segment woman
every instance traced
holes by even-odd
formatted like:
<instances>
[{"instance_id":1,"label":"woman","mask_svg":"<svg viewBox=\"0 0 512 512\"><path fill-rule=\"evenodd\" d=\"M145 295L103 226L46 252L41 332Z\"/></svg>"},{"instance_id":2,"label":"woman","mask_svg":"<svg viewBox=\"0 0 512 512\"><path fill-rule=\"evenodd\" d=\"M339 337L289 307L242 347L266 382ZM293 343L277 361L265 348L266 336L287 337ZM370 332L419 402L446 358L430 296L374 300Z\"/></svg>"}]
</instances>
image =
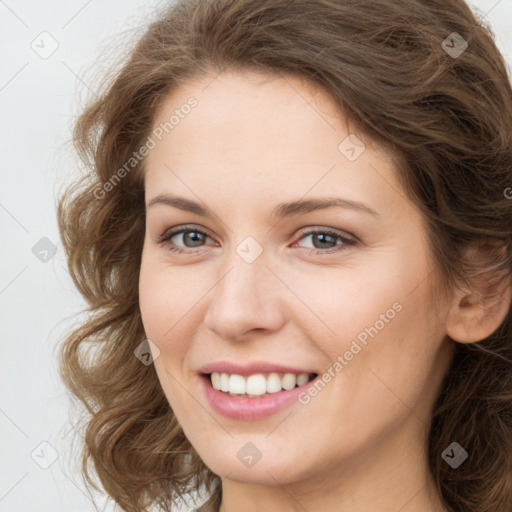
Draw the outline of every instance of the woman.
<instances>
[{"instance_id":1,"label":"woman","mask_svg":"<svg viewBox=\"0 0 512 512\"><path fill-rule=\"evenodd\" d=\"M199 511L257 511L336 510L508 512L512 506L512 315L511 311L512 225L512 92L503 60L489 32L462 0L296 0L182 0L167 7L146 31L117 74L79 117L74 134L77 150L89 169L59 200L59 224L73 280L90 305L90 317L66 339L61 352L62 378L86 408L83 472L93 484L89 461L107 493L126 511L142 511L155 504L167 510L190 492L205 491L209 497ZM82 351L93 346L93 358Z\"/></svg>"}]
</instances>

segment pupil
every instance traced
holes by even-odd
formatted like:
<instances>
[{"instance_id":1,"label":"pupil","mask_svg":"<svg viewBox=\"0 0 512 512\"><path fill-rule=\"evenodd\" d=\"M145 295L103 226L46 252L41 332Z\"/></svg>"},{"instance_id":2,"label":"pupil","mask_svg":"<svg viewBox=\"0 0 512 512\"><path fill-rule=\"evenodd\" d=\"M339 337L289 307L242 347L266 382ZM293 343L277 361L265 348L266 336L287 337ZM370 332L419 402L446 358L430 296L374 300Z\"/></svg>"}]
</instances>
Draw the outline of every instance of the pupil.
<instances>
[{"instance_id":1,"label":"pupil","mask_svg":"<svg viewBox=\"0 0 512 512\"><path fill-rule=\"evenodd\" d=\"M202 240L201 241L202 234L195 232L186 232L185 235L185 243L187 242L187 238L192 241L193 246L195 242L199 242L198 246ZM194 239L195 237L195 241Z\"/></svg>"},{"instance_id":2,"label":"pupil","mask_svg":"<svg viewBox=\"0 0 512 512\"><path fill-rule=\"evenodd\" d=\"M335 241L333 237L331 235L325 234L319 233L321 234L315 234L313 238L313 240L320 239L320 243L326 243L328 244L334 242L335 244ZM316 247L316 244L314 244L316 248L325 248L324 246ZM332 240L325 240L326 238ZM328 246L331 247L333 246Z\"/></svg>"}]
</instances>

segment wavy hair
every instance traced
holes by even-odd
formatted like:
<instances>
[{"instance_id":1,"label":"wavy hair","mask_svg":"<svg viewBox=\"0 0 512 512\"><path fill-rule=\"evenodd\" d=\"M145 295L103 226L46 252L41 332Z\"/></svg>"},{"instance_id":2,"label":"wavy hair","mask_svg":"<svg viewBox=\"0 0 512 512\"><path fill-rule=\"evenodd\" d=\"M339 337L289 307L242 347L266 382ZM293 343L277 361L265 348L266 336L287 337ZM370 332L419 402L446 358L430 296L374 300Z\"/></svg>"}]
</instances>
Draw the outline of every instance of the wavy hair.
<instances>
[{"instance_id":1,"label":"wavy hair","mask_svg":"<svg viewBox=\"0 0 512 512\"><path fill-rule=\"evenodd\" d=\"M226 70L251 70L304 77L329 93L352 122L373 140L393 150L400 183L425 217L430 250L448 288L482 274L492 290L511 278L512 263L512 92L505 63L487 23L460 0L201 0L178 0L158 11L115 74L105 75L100 95L89 100L74 125L73 142L85 172L65 188L58 201L58 222L72 280L87 302L87 318L69 333L58 348L61 377L84 411L82 469L85 480L98 490L94 475L111 498L126 511L141 512L154 503L169 511L185 494L207 488L211 510L217 510L221 500L220 477L206 467L185 436L164 394L153 366L141 364L133 352L145 337L138 302L138 281L145 226L143 174L145 159L130 160L148 139L158 108L171 92L191 79ZM492 336L475 343L458 343L434 409L428 442L429 467L446 508L452 512L509 512L512 507L512 310ZM455 440L470 454L467 460L455 470L442 460L441 453ZM464 250L471 244L482 248L480 259L467 261ZM463 41L452 34L458 33L469 45L460 55L453 55Z\"/></svg>"}]
</instances>

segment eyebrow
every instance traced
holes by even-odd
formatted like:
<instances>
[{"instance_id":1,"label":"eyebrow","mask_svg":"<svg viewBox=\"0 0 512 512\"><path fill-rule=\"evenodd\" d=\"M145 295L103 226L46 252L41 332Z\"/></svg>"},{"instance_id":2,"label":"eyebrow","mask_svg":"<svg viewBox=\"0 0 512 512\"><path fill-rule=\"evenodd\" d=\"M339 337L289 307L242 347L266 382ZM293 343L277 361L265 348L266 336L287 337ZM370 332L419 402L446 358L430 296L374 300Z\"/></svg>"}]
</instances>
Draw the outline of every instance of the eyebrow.
<instances>
[{"instance_id":1,"label":"eyebrow","mask_svg":"<svg viewBox=\"0 0 512 512\"><path fill-rule=\"evenodd\" d=\"M355 210L375 216L380 216L377 212L364 203L336 197L326 197L324 198L315 198L304 200L299 200L288 202L278 204L272 211L272 217L280 219L297 215L301 215L318 210L336 207ZM205 217L210 216L209 210L198 203L185 198L167 194L160 194L149 201L146 206L146 210L158 204L170 206Z\"/></svg>"}]
</instances>

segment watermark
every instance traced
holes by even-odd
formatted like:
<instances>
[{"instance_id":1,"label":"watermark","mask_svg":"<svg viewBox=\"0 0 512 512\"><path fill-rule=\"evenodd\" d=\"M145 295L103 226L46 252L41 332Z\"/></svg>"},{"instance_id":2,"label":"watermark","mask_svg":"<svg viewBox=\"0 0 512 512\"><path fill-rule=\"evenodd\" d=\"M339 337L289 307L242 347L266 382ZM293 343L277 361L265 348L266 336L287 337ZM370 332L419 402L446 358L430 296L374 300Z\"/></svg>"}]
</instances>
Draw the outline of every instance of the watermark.
<instances>
[{"instance_id":1,"label":"watermark","mask_svg":"<svg viewBox=\"0 0 512 512\"><path fill-rule=\"evenodd\" d=\"M346 350L343 355L338 355L336 359L314 384L309 387L298 395L298 400L301 404L306 405L310 402L312 398L318 395L332 379L334 379L339 372L348 365L351 360L368 344L368 337L374 338L403 308L400 302L396 302L384 313L380 314L379 319L371 326L366 328L357 335L356 339L353 339L349 349Z\"/></svg>"},{"instance_id":2,"label":"watermark","mask_svg":"<svg viewBox=\"0 0 512 512\"><path fill-rule=\"evenodd\" d=\"M447 37L442 43L441 45L444 51L454 59L458 58L468 47L468 43L460 34L456 32L451 32Z\"/></svg>"},{"instance_id":3,"label":"watermark","mask_svg":"<svg viewBox=\"0 0 512 512\"><path fill-rule=\"evenodd\" d=\"M59 455L56 449L47 441L43 441L32 451L30 455L34 462L38 465L43 469L47 469L58 459Z\"/></svg>"},{"instance_id":4,"label":"watermark","mask_svg":"<svg viewBox=\"0 0 512 512\"><path fill-rule=\"evenodd\" d=\"M248 468L252 468L262 457L262 452L251 442L247 442L237 453L237 458Z\"/></svg>"},{"instance_id":5,"label":"watermark","mask_svg":"<svg viewBox=\"0 0 512 512\"><path fill-rule=\"evenodd\" d=\"M362 140L354 134L350 134L339 144L338 148L339 152L343 154L348 160L352 162L356 160L365 150L366 146Z\"/></svg>"},{"instance_id":6,"label":"watermark","mask_svg":"<svg viewBox=\"0 0 512 512\"><path fill-rule=\"evenodd\" d=\"M152 364L160 355L160 351L157 345L150 340L146 339L141 343L140 343L134 351L134 355L146 366Z\"/></svg>"},{"instance_id":7,"label":"watermark","mask_svg":"<svg viewBox=\"0 0 512 512\"><path fill-rule=\"evenodd\" d=\"M55 255L57 251L57 247L48 237L42 237L32 248L32 252L42 263L46 263L50 261Z\"/></svg>"},{"instance_id":8,"label":"watermark","mask_svg":"<svg viewBox=\"0 0 512 512\"><path fill-rule=\"evenodd\" d=\"M441 456L453 469L457 468L468 458L468 454L466 450L456 442L452 442L443 452Z\"/></svg>"},{"instance_id":9,"label":"watermark","mask_svg":"<svg viewBox=\"0 0 512 512\"><path fill-rule=\"evenodd\" d=\"M59 44L57 40L47 31L43 31L34 38L31 43L31 49L42 59L46 60L59 48Z\"/></svg>"},{"instance_id":10,"label":"watermark","mask_svg":"<svg viewBox=\"0 0 512 512\"><path fill-rule=\"evenodd\" d=\"M508 187L504 189L504 197L509 200L511 200L512 198L512 187Z\"/></svg>"},{"instance_id":11,"label":"watermark","mask_svg":"<svg viewBox=\"0 0 512 512\"><path fill-rule=\"evenodd\" d=\"M144 143L138 150L133 152L131 157L105 182L97 187L93 193L96 199L100 200L106 197L106 194L114 189L117 184L128 174L148 155L151 150L155 148L158 142L162 141L163 136L173 130L198 104L197 98L190 97L185 104L181 105L179 109L175 109L174 112L167 121L161 123L156 127L152 131Z\"/></svg>"},{"instance_id":12,"label":"watermark","mask_svg":"<svg viewBox=\"0 0 512 512\"><path fill-rule=\"evenodd\" d=\"M237 253L246 263L251 264L262 254L263 250L261 246L252 236L248 236L237 246L236 251Z\"/></svg>"}]
</instances>

